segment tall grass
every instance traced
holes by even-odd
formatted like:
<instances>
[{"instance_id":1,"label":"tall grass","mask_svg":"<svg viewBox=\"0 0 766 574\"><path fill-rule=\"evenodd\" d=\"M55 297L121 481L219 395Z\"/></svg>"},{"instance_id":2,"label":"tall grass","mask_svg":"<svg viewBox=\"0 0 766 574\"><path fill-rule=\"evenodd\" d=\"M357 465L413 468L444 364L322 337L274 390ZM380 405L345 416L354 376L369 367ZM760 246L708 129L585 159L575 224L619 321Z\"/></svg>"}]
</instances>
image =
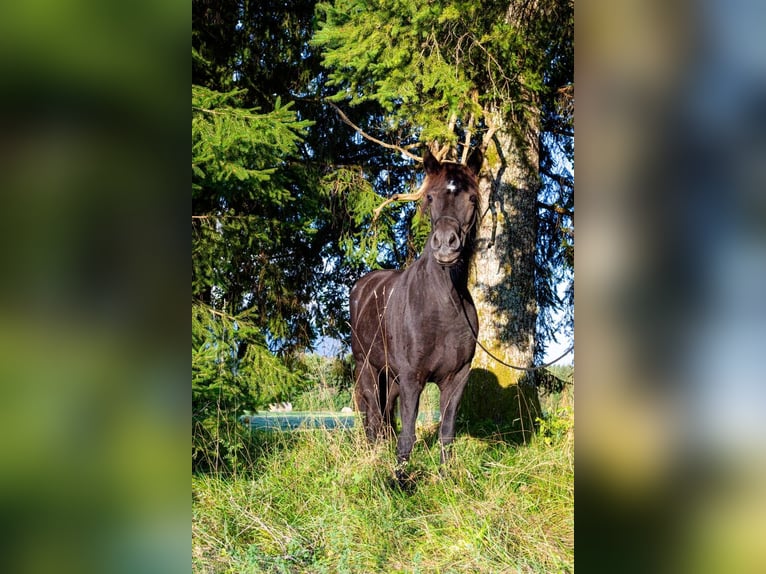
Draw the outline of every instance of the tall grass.
<instances>
[{"instance_id":1,"label":"tall grass","mask_svg":"<svg viewBox=\"0 0 766 574\"><path fill-rule=\"evenodd\" d=\"M256 435L250 468L232 475L198 475L192 477L193 513L193 568L194 572L354 573L545 572L573 572L573 415L571 387L548 402L552 407L533 442L520 446L506 442L500 434L480 437L461 433L454 444L453 459L445 470L440 468L436 424L421 427L409 467L416 479L415 492L404 492L392 484L395 458L392 443L369 447L361 431L309 431L289 434L267 433Z\"/></svg>"}]
</instances>

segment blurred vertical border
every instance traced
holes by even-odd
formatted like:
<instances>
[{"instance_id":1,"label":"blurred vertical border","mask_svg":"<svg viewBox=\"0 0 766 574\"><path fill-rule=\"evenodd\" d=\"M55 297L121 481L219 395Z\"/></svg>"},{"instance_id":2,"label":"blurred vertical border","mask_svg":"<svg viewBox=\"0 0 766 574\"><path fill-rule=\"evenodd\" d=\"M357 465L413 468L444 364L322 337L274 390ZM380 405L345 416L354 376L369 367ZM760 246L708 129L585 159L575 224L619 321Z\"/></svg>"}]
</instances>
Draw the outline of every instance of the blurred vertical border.
<instances>
[{"instance_id":1,"label":"blurred vertical border","mask_svg":"<svg viewBox=\"0 0 766 574\"><path fill-rule=\"evenodd\" d=\"M0 514L4 531L0 541L0 568L5 572L172 572L189 570L189 417L190 411L188 347L188 129L190 3L173 0L117 2L31 0L5 3L0 8L0 383Z\"/></svg>"},{"instance_id":2,"label":"blurred vertical border","mask_svg":"<svg viewBox=\"0 0 766 574\"><path fill-rule=\"evenodd\" d=\"M577 368L576 561L581 572L766 573L766 369L766 34L766 3L750 0L673 0L666 2L581 0L576 5L577 164Z\"/></svg>"}]
</instances>

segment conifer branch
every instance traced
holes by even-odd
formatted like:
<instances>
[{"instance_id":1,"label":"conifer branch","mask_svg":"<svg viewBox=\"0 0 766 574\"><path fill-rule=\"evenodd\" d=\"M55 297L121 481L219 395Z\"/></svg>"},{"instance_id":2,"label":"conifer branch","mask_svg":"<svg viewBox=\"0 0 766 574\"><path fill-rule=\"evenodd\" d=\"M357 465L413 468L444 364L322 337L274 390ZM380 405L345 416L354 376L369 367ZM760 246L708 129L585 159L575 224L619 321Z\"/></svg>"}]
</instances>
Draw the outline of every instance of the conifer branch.
<instances>
[{"instance_id":1,"label":"conifer branch","mask_svg":"<svg viewBox=\"0 0 766 574\"><path fill-rule=\"evenodd\" d=\"M439 162L445 161L447 154L451 150L451 146L447 145L442 145L438 140L434 140L432 144L429 147L432 154Z\"/></svg>"},{"instance_id":2,"label":"conifer branch","mask_svg":"<svg viewBox=\"0 0 766 574\"><path fill-rule=\"evenodd\" d=\"M557 183L563 188L572 189L573 185L571 178L557 174L553 172L549 169L543 166L540 167L540 172L549 178Z\"/></svg>"},{"instance_id":3,"label":"conifer branch","mask_svg":"<svg viewBox=\"0 0 766 574\"><path fill-rule=\"evenodd\" d=\"M488 131L484 135L482 139L481 148L480 148L483 154L486 153L489 144L493 139L495 135L499 128L491 121L489 117L486 117L485 120L489 127ZM496 145L498 145L496 141Z\"/></svg>"},{"instance_id":4,"label":"conifer branch","mask_svg":"<svg viewBox=\"0 0 766 574\"><path fill-rule=\"evenodd\" d=\"M231 108L213 109L192 105L192 110L196 110L196 111L211 115L224 116L229 116L239 119L264 120L265 115L261 114L255 114L236 108Z\"/></svg>"},{"instance_id":5,"label":"conifer branch","mask_svg":"<svg viewBox=\"0 0 766 574\"><path fill-rule=\"evenodd\" d=\"M419 189L413 193L396 194L387 199L376 208L373 213L373 222L376 221L385 207L390 204L397 201L416 201L422 198L425 192L425 178Z\"/></svg>"},{"instance_id":6,"label":"conifer branch","mask_svg":"<svg viewBox=\"0 0 766 574\"><path fill-rule=\"evenodd\" d=\"M413 154L405 149L394 144L389 144L371 136L365 132L361 128L354 124L338 106L332 102L325 100L336 112L344 123L348 125L364 138L385 148L395 150L415 161L422 162L422 158Z\"/></svg>"}]
</instances>

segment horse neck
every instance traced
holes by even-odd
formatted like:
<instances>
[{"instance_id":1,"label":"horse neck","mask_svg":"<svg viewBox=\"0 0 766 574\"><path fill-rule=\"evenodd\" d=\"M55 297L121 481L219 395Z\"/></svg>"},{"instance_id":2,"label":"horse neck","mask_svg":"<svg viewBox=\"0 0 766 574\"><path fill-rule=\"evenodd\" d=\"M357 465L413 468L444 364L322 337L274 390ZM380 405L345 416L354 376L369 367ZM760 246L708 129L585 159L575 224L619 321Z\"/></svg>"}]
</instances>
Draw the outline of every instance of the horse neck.
<instances>
[{"instance_id":1,"label":"horse neck","mask_svg":"<svg viewBox=\"0 0 766 574\"><path fill-rule=\"evenodd\" d=\"M463 298L467 294L468 272L468 263L470 259L470 249L466 248L459 262L451 268L445 268L438 264L433 255L433 251L430 244L430 234L425 246L418 259L413 265L418 267L420 271L427 274L431 277L444 278L438 281L438 285L451 291L453 287L457 293Z\"/></svg>"}]
</instances>

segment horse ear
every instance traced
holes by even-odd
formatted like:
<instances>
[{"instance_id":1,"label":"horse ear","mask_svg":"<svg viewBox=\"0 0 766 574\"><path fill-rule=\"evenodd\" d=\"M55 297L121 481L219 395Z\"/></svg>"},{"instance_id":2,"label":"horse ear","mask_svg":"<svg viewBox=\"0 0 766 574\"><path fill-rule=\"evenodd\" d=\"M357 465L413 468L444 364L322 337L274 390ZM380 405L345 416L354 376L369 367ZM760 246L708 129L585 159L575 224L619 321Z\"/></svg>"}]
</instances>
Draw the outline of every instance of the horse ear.
<instances>
[{"instance_id":1,"label":"horse ear","mask_svg":"<svg viewBox=\"0 0 766 574\"><path fill-rule=\"evenodd\" d=\"M426 148L423 160L424 165L427 175L432 175L438 173L441 169L441 164L437 158L430 152L430 149Z\"/></svg>"},{"instance_id":2,"label":"horse ear","mask_svg":"<svg viewBox=\"0 0 766 574\"><path fill-rule=\"evenodd\" d=\"M467 161L467 165L475 175L478 175L481 169L483 162L484 157L483 152L481 148L476 148L469 157Z\"/></svg>"}]
</instances>

